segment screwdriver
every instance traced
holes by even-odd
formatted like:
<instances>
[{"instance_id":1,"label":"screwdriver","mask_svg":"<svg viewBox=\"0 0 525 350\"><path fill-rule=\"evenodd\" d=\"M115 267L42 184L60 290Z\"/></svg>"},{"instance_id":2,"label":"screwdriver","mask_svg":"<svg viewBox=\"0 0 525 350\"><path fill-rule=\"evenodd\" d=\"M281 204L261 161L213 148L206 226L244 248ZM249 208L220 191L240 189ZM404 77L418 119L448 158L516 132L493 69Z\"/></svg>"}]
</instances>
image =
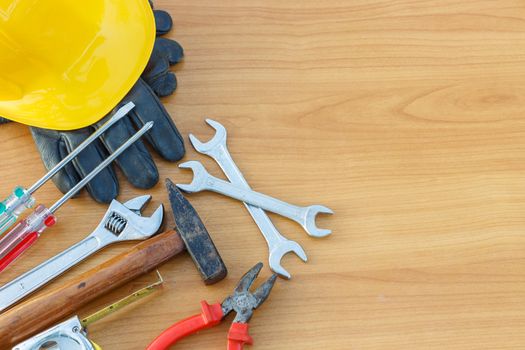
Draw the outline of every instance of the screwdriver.
<instances>
[{"instance_id":1,"label":"screwdriver","mask_svg":"<svg viewBox=\"0 0 525 350\"><path fill-rule=\"evenodd\" d=\"M125 150L136 141L153 126L153 120L146 124L107 158L102 162L92 171L49 208L41 204L36 207L33 213L23 220L22 220L10 231L4 235L0 241L0 272L6 268L27 249L35 243L45 229L54 225L57 219L54 213L68 200L72 197L102 170L107 166Z\"/></svg>"},{"instance_id":2,"label":"screwdriver","mask_svg":"<svg viewBox=\"0 0 525 350\"><path fill-rule=\"evenodd\" d=\"M35 201L32 194L37 190L80 153L84 149L103 133L118 121L128 114L135 106L133 102L129 102L122 107L106 122L97 130L85 140L66 157L45 174L43 177L36 182L28 189L18 185L13 191L4 201L0 202L0 236L10 227L14 224L22 212L34 205Z\"/></svg>"}]
</instances>

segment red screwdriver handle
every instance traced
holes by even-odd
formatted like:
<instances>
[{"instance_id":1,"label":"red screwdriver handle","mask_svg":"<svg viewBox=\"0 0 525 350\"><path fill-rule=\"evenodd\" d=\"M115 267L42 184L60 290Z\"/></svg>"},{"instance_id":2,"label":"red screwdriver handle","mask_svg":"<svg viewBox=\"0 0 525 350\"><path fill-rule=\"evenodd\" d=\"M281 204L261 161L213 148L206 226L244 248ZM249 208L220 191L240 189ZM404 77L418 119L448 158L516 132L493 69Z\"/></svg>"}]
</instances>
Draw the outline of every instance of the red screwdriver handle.
<instances>
[{"instance_id":1,"label":"red screwdriver handle","mask_svg":"<svg viewBox=\"0 0 525 350\"><path fill-rule=\"evenodd\" d=\"M0 272L4 270L38 239L41 234L49 227L53 226L56 222L56 218L52 212L43 205L38 205L33 212L26 218L22 220L11 230L3 235L0 239Z\"/></svg>"},{"instance_id":2,"label":"red screwdriver handle","mask_svg":"<svg viewBox=\"0 0 525 350\"><path fill-rule=\"evenodd\" d=\"M15 260L27 249L33 245L37 241L38 237L38 232L32 232L21 241L17 246L7 253L4 257L0 259L0 273L5 269Z\"/></svg>"},{"instance_id":3,"label":"red screwdriver handle","mask_svg":"<svg viewBox=\"0 0 525 350\"><path fill-rule=\"evenodd\" d=\"M201 314L190 317L176 323L164 331L148 346L146 350L167 350L171 346L181 339L189 335L204 329L210 328L220 323L223 317L223 313L221 304L216 304L210 305L206 302L202 300L201 305L202 310Z\"/></svg>"},{"instance_id":4,"label":"red screwdriver handle","mask_svg":"<svg viewBox=\"0 0 525 350\"><path fill-rule=\"evenodd\" d=\"M242 350L245 343L250 345L253 344L253 340L249 333L249 325L245 323L232 323L232 324L229 330L228 337L228 350Z\"/></svg>"}]
</instances>

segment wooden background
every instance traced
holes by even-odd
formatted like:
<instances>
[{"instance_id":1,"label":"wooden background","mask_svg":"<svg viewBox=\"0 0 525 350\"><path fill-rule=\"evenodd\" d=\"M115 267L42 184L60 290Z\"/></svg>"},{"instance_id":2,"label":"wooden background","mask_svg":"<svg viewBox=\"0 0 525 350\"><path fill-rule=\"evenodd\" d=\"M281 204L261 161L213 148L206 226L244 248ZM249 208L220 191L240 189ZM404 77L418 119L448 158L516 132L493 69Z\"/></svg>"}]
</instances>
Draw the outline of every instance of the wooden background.
<instances>
[{"instance_id":1,"label":"wooden background","mask_svg":"<svg viewBox=\"0 0 525 350\"><path fill-rule=\"evenodd\" d=\"M170 11L177 26L170 36L185 46L186 60L176 68L180 86L176 94L164 101L184 136L191 132L205 140L214 134L203 119L210 116L227 126L231 154L253 188L299 205L325 204L337 214L319 219L319 226L334 229L330 239L311 239L296 223L271 215L282 234L301 243L310 257L307 265L290 255L282 263L294 275L291 281L279 280L271 296L251 320L256 349L525 349L525 2L518 0L303 0L299 1L255 0L157 0L157 7ZM210 192L189 197L205 222L229 268L229 278L215 286L204 286L188 256L181 256L159 268L166 281L163 291L90 327L90 336L107 350L141 350L167 325L199 311L199 300L219 301L231 291L239 277L257 261L267 261L267 248L255 224L240 203ZM25 257L0 277L2 284L84 237L96 226L106 208L83 195L60 210L60 222ZM6 193L17 184L29 185L44 171L26 127L13 125L0 127L2 156L0 193ZM184 340L176 349L224 349L231 317L219 327ZM83 316L155 280L151 273L78 311ZM56 281L55 286L127 248L123 245L108 248ZM191 173L178 170L174 164L159 160L160 174L182 184L189 181ZM167 199L162 183L150 191L137 191L124 182L121 201L143 193L152 193L156 204ZM201 160L216 176L223 176L214 162L192 150L188 142L187 160ZM41 202L49 204L61 196L51 183L37 193Z\"/></svg>"}]
</instances>

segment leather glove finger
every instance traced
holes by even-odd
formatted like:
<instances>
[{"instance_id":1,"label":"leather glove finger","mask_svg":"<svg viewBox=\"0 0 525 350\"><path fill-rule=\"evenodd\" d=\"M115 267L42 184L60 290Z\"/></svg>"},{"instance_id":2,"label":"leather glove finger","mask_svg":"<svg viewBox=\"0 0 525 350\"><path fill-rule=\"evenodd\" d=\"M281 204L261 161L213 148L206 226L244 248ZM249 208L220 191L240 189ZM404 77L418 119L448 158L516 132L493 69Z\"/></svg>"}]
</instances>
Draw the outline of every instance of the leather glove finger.
<instances>
[{"instance_id":1,"label":"leather glove finger","mask_svg":"<svg viewBox=\"0 0 525 350\"><path fill-rule=\"evenodd\" d=\"M158 36L163 35L167 33L172 29L173 23L172 19L168 12L161 10L155 10L153 11L155 20L156 28L156 35Z\"/></svg>"},{"instance_id":2,"label":"leather glove finger","mask_svg":"<svg viewBox=\"0 0 525 350\"><path fill-rule=\"evenodd\" d=\"M139 188L146 189L153 187L158 182L159 174L156 166L149 152L141 140L137 140L115 160L116 163L130 183L134 186ZM109 153L112 153L132 136L136 131L131 119L133 115L133 109L128 116L120 120L101 136L101 140ZM95 124L95 128L99 127L108 119L123 105L129 100L125 98L110 114ZM141 102L132 100L136 105L135 110ZM152 129L159 127L155 123Z\"/></svg>"},{"instance_id":3,"label":"leather glove finger","mask_svg":"<svg viewBox=\"0 0 525 350\"><path fill-rule=\"evenodd\" d=\"M92 132L92 128L86 128L70 131L56 131L31 127L30 129L34 140L40 153L44 166L49 170L57 164L86 139ZM106 151L98 139L87 146L83 151L52 178L53 182L61 192L66 193L83 178L87 175L107 157ZM88 192L97 202L104 203L108 203L118 195L119 190L118 181L115 172L110 165L104 169L87 184L85 188Z\"/></svg>"},{"instance_id":4,"label":"leather glove finger","mask_svg":"<svg viewBox=\"0 0 525 350\"><path fill-rule=\"evenodd\" d=\"M170 66L175 64L181 61L183 57L183 48L175 41L164 38L157 38L149 61L142 75L142 77L145 81L159 97L164 97L172 94L175 90L177 86L177 82L175 74L170 71Z\"/></svg>"},{"instance_id":5,"label":"leather glove finger","mask_svg":"<svg viewBox=\"0 0 525 350\"><path fill-rule=\"evenodd\" d=\"M185 152L184 141L175 124L161 102L149 86L142 80L140 79L124 99L124 101L133 101L136 106L130 113L130 117L135 123L138 128L142 127L147 121L154 121L154 127L144 136L161 157L169 161L178 161L184 156Z\"/></svg>"}]
</instances>

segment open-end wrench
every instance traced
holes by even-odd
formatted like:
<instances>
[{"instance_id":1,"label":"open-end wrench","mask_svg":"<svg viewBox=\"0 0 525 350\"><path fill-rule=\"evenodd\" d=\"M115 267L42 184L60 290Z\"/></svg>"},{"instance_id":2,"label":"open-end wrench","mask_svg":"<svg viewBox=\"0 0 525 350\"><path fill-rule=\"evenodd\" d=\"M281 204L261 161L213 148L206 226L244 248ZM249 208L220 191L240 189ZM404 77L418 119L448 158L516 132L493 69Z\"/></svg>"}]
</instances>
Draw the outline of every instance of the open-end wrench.
<instances>
[{"instance_id":1,"label":"open-end wrench","mask_svg":"<svg viewBox=\"0 0 525 350\"><path fill-rule=\"evenodd\" d=\"M290 252L294 253L305 262L307 261L307 256L303 249L297 242L289 240L282 236L263 209L244 203L249 212L264 236L269 248L269 267L276 273L286 278L292 277L281 265L281 260L284 255ZM247 189L251 189L241 172L233 160L227 148L227 132L223 125L211 119L206 119L207 123L216 130L214 137L209 141L205 143L201 142L192 134L188 135L193 146L198 152L209 156L215 160L221 168L229 180L234 184Z\"/></svg>"},{"instance_id":2,"label":"open-end wrench","mask_svg":"<svg viewBox=\"0 0 525 350\"><path fill-rule=\"evenodd\" d=\"M288 218L295 221L301 225L310 236L317 237L323 237L330 234L331 230L317 228L315 220L318 213L333 214L333 210L321 205L313 205L306 207L299 207L261 193L248 189L239 187L228 182L215 177L208 173L204 166L199 161L189 161L179 165L180 168L193 170L194 178L190 184L176 184L181 190L189 193L193 193L207 190L219 193L225 195Z\"/></svg>"},{"instance_id":3,"label":"open-end wrench","mask_svg":"<svg viewBox=\"0 0 525 350\"><path fill-rule=\"evenodd\" d=\"M141 217L141 210L150 200L152 196L144 195L130 200L123 204L115 200L112 201L105 215L95 230L86 238L0 288L0 312L4 310L31 293L35 291L91 255L110 244L123 241L138 240L144 240L157 233L163 222L163 205L159 206L151 217Z\"/></svg>"}]
</instances>

